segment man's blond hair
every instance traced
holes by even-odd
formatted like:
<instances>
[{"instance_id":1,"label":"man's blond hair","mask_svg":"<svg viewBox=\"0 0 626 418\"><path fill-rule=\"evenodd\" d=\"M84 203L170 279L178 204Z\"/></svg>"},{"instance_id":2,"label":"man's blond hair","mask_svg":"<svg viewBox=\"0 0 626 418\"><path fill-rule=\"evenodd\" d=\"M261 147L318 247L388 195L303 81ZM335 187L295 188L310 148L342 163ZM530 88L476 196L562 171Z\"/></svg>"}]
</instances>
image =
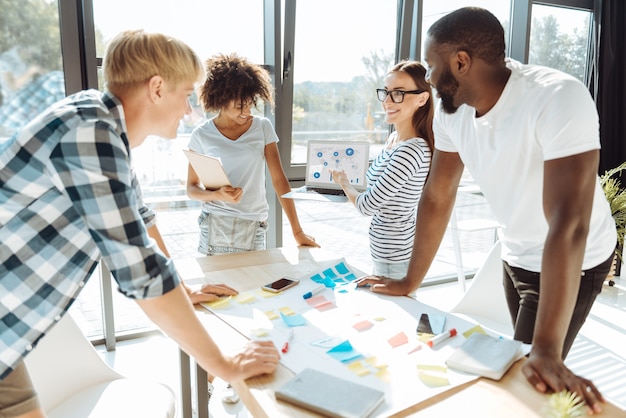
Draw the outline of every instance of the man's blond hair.
<instances>
[{"instance_id":1,"label":"man's blond hair","mask_svg":"<svg viewBox=\"0 0 626 418\"><path fill-rule=\"evenodd\" d=\"M156 75L160 76L173 87L177 86L180 82L191 81L198 82L202 80L204 73L202 62L194 51L185 43L177 39L158 33L148 33L141 30L132 30L122 32L114 37L108 44L103 62L103 72L106 89L117 96L129 91L146 82Z\"/></svg>"}]
</instances>

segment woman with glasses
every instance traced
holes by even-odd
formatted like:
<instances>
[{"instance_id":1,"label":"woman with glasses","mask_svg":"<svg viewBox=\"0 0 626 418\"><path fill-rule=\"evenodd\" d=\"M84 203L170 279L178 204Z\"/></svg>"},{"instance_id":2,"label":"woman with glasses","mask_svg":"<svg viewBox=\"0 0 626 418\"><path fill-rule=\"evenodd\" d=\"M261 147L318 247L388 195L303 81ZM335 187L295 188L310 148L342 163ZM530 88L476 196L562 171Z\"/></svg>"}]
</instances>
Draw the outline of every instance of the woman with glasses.
<instances>
[{"instance_id":1,"label":"woman with glasses","mask_svg":"<svg viewBox=\"0 0 626 418\"><path fill-rule=\"evenodd\" d=\"M361 214L372 217L369 230L370 244L374 275L400 279L406 275L411 254L415 228L415 221L418 202L429 171L432 150L434 144L432 126L434 108L430 85L425 81L426 69L418 61L403 61L394 66L384 79L384 88L377 89L377 95L383 106L386 122L395 128L389 137L382 151L372 163L367 173L368 187L365 192L359 192L351 185L344 171L336 171L332 172L334 181L341 185L349 199Z\"/></svg>"}]
</instances>

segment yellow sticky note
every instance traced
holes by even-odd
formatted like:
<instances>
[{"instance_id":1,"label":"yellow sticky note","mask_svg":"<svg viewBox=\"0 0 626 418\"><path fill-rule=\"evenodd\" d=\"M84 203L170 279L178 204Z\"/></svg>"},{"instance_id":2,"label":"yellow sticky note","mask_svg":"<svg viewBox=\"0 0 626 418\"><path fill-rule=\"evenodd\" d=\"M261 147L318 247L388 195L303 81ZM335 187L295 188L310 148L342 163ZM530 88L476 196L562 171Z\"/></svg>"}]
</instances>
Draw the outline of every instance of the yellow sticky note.
<instances>
[{"instance_id":1,"label":"yellow sticky note","mask_svg":"<svg viewBox=\"0 0 626 418\"><path fill-rule=\"evenodd\" d=\"M294 315L296 313L289 307L284 307L277 309L285 315L290 316L290 315Z\"/></svg>"},{"instance_id":2,"label":"yellow sticky note","mask_svg":"<svg viewBox=\"0 0 626 418\"><path fill-rule=\"evenodd\" d=\"M209 302L203 304L210 309L221 309L226 308L229 304L232 297L233 296L229 296L227 297L222 299L222 298L214 302Z\"/></svg>"},{"instance_id":3,"label":"yellow sticky note","mask_svg":"<svg viewBox=\"0 0 626 418\"><path fill-rule=\"evenodd\" d=\"M479 325L477 325L473 327L464 332L463 335L465 338L469 338L472 334L477 333L483 334L487 335L487 334L483 328Z\"/></svg>"},{"instance_id":4,"label":"yellow sticky note","mask_svg":"<svg viewBox=\"0 0 626 418\"><path fill-rule=\"evenodd\" d=\"M439 387L446 386L450 384L447 376L443 375L436 375L428 373L420 372L418 374L419 379L427 386L432 387Z\"/></svg>"},{"instance_id":5,"label":"yellow sticky note","mask_svg":"<svg viewBox=\"0 0 626 418\"><path fill-rule=\"evenodd\" d=\"M446 386L450 384L447 375L447 367L439 365L433 365L421 364L417 366L419 379L426 385L430 387L439 387Z\"/></svg>"},{"instance_id":6,"label":"yellow sticky note","mask_svg":"<svg viewBox=\"0 0 626 418\"><path fill-rule=\"evenodd\" d=\"M271 298L276 296L280 293L277 293L266 291L259 289L256 294L264 298Z\"/></svg>"},{"instance_id":7,"label":"yellow sticky note","mask_svg":"<svg viewBox=\"0 0 626 418\"><path fill-rule=\"evenodd\" d=\"M387 371L387 366L383 366L379 368L379 369L375 374L375 376L385 382L389 383L391 380L391 374Z\"/></svg>"},{"instance_id":8,"label":"yellow sticky note","mask_svg":"<svg viewBox=\"0 0 626 418\"><path fill-rule=\"evenodd\" d=\"M422 333L418 335L419 342L420 341L426 343L427 341L431 339L434 335L429 333Z\"/></svg>"},{"instance_id":9,"label":"yellow sticky note","mask_svg":"<svg viewBox=\"0 0 626 418\"><path fill-rule=\"evenodd\" d=\"M256 298L255 296L249 293L243 293L245 294L240 294L234 297L235 301L241 304L248 304L253 302L257 299Z\"/></svg>"},{"instance_id":10,"label":"yellow sticky note","mask_svg":"<svg viewBox=\"0 0 626 418\"><path fill-rule=\"evenodd\" d=\"M446 373L447 373L447 369L445 366L437 365L418 364L417 367L418 371L423 372Z\"/></svg>"},{"instance_id":11,"label":"yellow sticky note","mask_svg":"<svg viewBox=\"0 0 626 418\"><path fill-rule=\"evenodd\" d=\"M348 369L359 376L364 376L370 374L370 372L368 368L363 365L360 361L356 361L354 362L353 362L348 365Z\"/></svg>"},{"instance_id":12,"label":"yellow sticky note","mask_svg":"<svg viewBox=\"0 0 626 418\"><path fill-rule=\"evenodd\" d=\"M367 364L372 366L376 366L378 361L376 356L373 356L369 357L364 360Z\"/></svg>"},{"instance_id":13,"label":"yellow sticky note","mask_svg":"<svg viewBox=\"0 0 626 418\"><path fill-rule=\"evenodd\" d=\"M270 310L265 312L266 317L270 319L271 320L278 319L279 317L278 313L272 310Z\"/></svg>"},{"instance_id":14,"label":"yellow sticky note","mask_svg":"<svg viewBox=\"0 0 626 418\"><path fill-rule=\"evenodd\" d=\"M258 329L253 329L252 332L254 333L256 337L264 337L268 335L268 331L265 329L260 328Z\"/></svg>"}]
</instances>

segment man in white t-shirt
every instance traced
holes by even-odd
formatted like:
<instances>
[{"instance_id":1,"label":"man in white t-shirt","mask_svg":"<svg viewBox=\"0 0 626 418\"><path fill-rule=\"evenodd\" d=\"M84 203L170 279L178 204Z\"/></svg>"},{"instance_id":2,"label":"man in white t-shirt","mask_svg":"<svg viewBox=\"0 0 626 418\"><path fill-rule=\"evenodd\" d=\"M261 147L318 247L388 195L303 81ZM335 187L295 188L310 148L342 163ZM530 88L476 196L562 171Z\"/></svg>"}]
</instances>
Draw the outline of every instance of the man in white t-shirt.
<instances>
[{"instance_id":1,"label":"man in white t-shirt","mask_svg":"<svg viewBox=\"0 0 626 418\"><path fill-rule=\"evenodd\" d=\"M446 229L464 166L472 174L502 227L503 284L517 339L534 345L522 372L539 392L569 390L577 393L587 404L591 413L601 412L602 396L591 381L575 375L562 363L601 288L610 268L617 240L614 221L597 176L600 147L598 113L589 92L579 81L561 72L544 67L525 65L505 57L504 31L497 18L485 9L461 8L440 19L429 29L426 44L427 79L437 90L440 101L434 120L435 150L430 173L419 205L415 241L407 277L400 281L374 277L361 278L359 285L371 285L372 291L395 295L407 295L419 287L435 256Z\"/></svg>"}]
</instances>

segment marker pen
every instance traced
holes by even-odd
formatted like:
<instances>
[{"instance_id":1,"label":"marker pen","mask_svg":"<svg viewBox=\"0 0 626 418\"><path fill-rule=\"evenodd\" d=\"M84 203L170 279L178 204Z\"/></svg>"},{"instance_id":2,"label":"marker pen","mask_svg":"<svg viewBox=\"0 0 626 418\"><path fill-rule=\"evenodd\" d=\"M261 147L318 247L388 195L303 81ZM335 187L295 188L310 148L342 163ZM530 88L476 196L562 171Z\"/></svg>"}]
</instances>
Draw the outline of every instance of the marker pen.
<instances>
[{"instance_id":1,"label":"marker pen","mask_svg":"<svg viewBox=\"0 0 626 418\"><path fill-rule=\"evenodd\" d=\"M292 340L294 335L294 330L292 329L290 329L287 341L284 343L282 349L281 348L282 353L287 353L289 349L289 344Z\"/></svg>"},{"instance_id":2,"label":"marker pen","mask_svg":"<svg viewBox=\"0 0 626 418\"><path fill-rule=\"evenodd\" d=\"M303 295L303 299L308 299L312 297L314 295L321 292L325 289L325 285L321 285L317 287L308 292Z\"/></svg>"},{"instance_id":3,"label":"marker pen","mask_svg":"<svg viewBox=\"0 0 626 418\"><path fill-rule=\"evenodd\" d=\"M453 328L448 331L441 334L439 334L433 337L427 341L427 345L432 348L433 347L438 344L448 339L457 335L457 332L455 328Z\"/></svg>"}]
</instances>

